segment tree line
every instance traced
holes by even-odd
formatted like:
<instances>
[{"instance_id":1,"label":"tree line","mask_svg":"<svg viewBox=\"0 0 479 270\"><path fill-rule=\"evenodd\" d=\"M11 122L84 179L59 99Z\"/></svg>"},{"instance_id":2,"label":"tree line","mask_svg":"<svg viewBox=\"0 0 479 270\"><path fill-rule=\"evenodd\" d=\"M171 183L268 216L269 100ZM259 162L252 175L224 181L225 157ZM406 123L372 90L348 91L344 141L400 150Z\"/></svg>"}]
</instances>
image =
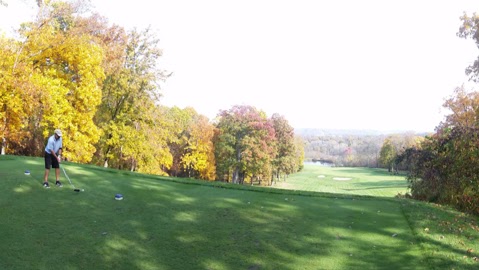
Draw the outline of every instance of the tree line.
<instances>
[{"instance_id":1,"label":"tree line","mask_svg":"<svg viewBox=\"0 0 479 270\"><path fill-rule=\"evenodd\" d=\"M436 127L435 132L417 144L398 153L392 158L393 162L399 166L403 166L407 171L407 178L409 182L411 191L409 196L416 199L453 206L461 210L479 215L479 92L469 89L463 85L456 88L453 94L447 99L443 105L449 113L441 123ZM479 46L479 15L475 14L471 16L464 14L461 18L462 23L457 34L460 38L471 39ZM474 83L479 82L479 57L471 65L466 68L466 73Z\"/></svg>"},{"instance_id":2,"label":"tree line","mask_svg":"<svg viewBox=\"0 0 479 270\"><path fill-rule=\"evenodd\" d=\"M445 102L444 106L452 111L437 127L435 133L427 137L419 144L404 151L395 157L395 163L404 165L408 173L407 178L410 184L412 198L438 203L452 205L461 210L479 214L479 123L478 119L479 109L479 93L468 91L463 87L458 87L452 96Z\"/></svg>"},{"instance_id":3,"label":"tree line","mask_svg":"<svg viewBox=\"0 0 479 270\"><path fill-rule=\"evenodd\" d=\"M209 180L222 180L237 183L252 183L256 181L264 184L301 170L304 156L303 144L285 117L274 113L270 118L262 111L250 106L234 106L228 110L220 111L214 121L198 113L192 108L165 107L160 104L160 84L172 74L158 67L158 60L162 54L157 36L149 28L128 30L118 25L111 25L104 16L89 13L87 2L37 1L39 8L36 18L19 26L18 38L0 37L0 130L2 154L42 156L46 139L55 128L61 128L64 133L64 157L69 161L94 164L121 169L153 174L192 177Z\"/></svg>"}]
</instances>

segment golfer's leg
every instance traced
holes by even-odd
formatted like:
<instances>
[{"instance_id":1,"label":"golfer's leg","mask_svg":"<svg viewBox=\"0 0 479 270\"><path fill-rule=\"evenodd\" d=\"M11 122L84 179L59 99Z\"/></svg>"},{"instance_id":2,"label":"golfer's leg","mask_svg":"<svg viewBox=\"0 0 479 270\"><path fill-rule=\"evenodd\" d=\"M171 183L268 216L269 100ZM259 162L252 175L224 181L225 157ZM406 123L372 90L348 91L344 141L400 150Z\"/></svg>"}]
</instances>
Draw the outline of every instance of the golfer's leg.
<instances>
[{"instance_id":1,"label":"golfer's leg","mask_svg":"<svg viewBox=\"0 0 479 270\"><path fill-rule=\"evenodd\" d=\"M44 182L48 182L49 173L51 166L51 156L47 153L44 154L45 163L45 167Z\"/></svg>"},{"instance_id":2,"label":"golfer's leg","mask_svg":"<svg viewBox=\"0 0 479 270\"><path fill-rule=\"evenodd\" d=\"M59 181L60 175L60 169L59 168L55 168L55 171L56 181Z\"/></svg>"},{"instance_id":3,"label":"golfer's leg","mask_svg":"<svg viewBox=\"0 0 479 270\"><path fill-rule=\"evenodd\" d=\"M44 182L48 182L49 171L51 171L49 169L45 169L44 180Z\"/></svg>"}]
</instances>

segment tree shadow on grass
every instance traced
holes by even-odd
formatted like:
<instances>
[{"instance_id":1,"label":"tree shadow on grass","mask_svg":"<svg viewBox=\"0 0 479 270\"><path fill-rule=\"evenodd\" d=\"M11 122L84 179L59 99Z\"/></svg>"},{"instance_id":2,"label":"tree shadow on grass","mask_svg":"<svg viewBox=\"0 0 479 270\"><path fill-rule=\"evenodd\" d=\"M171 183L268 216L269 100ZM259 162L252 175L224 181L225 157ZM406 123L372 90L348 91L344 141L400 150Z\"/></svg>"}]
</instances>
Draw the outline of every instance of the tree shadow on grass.
<instances>
[{"instance_id":1,"label":"tree shadow on grass","mask_svg":"<svg viewBox=\"0 0 479 270\"><path fill-rule=\"evenodd\" d=\"M70 165L70 176L76 185L84 187L87 192L77 193L60 189L33 189L25 193L14 192L19 182L9 181L8 187L11 194L7 206L0 209L10 220L0 221L0 227L5 234L1 240L4 245L0 265L12 269L267 269L433 269L441 263L452 265L458 269L473 269L470 264L445 257L439 262L424 260L421 245L428 244L459 255L463 252L445 244L416 236L411 230L397 201L369 198L319 197L229 189L217 187L177 183L131 174L109 174ZM116 202L113 198L115 193L123 193L124 200Z\"/></svg>"},{"instance_id":2,"label":"tree shadow on grass","mask_svg":"<svg viewBox=\"0 0 479 270\"><path fill-rule=\"evenodd\" d=\"M116 268L135 269L146 266L155 266L159 269L299 269L370 269L395 265L394 261L401 262L400 266L405 264L410 268L417 265L414 254L408 254L411 249L391 244L388 248L384 241L371 242L360 236L364 233L377 234L379 238L390 237L391 232L379 230L373 226L364 226L357 230L350 228L350 220L355 220L359 224L359 217L364 208L348 209L350 202L340 199L293 196L286 198L279 194L263 194L256 192L217 189L209 187L196 186L192 189L186 189L180 184L175 184L166 188L167 194L157 193L146 200L136 201L133 206L125 199L114 210L114 216L99 208L94 216L108 216L116 222L106 230L105 243L96 251L104 257L106 262ZM377 245L377 250L369 260L362 259L372 248L373 243ZM396 215L385 215L389 221L400 217ZM130 194L128 200L138 199L134 194ZM387 254L387 259L381 260L381 254ZM365 215L377 215L374 210ZM198 199L197 193L206 194Z\"/></svg>"}]
</instances>

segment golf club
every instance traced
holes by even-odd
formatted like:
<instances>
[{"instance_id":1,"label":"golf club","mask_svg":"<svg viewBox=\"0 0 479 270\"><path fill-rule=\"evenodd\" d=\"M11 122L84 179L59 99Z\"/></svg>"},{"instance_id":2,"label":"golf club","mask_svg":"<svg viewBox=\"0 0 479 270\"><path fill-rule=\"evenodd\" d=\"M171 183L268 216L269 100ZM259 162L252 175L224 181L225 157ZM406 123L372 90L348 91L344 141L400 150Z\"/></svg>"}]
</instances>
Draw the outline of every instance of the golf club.
<instances>
[{"instance_id":1,"label":"golf club","mask_svg":"<svg viewBox=\"0 0 479 270\"><path fill-rule=\"evenodd\" d=\"M80 192L81 190L77 188L75 188L75 187L68 176L63 166L61 167L65 176L69 182L70 184L73 188L75 192Z\"/></svg>"}]
</instances>

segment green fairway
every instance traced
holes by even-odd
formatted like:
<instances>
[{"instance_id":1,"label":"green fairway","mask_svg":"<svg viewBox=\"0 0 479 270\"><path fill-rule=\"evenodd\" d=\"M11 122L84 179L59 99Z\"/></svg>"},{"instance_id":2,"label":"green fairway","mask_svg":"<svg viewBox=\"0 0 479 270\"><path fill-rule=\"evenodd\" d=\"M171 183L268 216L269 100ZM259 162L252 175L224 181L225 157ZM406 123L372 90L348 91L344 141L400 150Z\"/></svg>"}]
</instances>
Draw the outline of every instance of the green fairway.
<instances>
[{"instance_id":1,"label":"green fairway","mask_svg":"<svg viewBox=\"0 0 479 270\"><path fill-rule=\"evenodd\" d=\"M383 169L357 168L331 167L312 164L305 164L304 170L287 178L286 181L277 181L275 187L279 188L334 193L363 195L376 196L392 197L400 193L404 195L407 190L407 182L404 176L392 175Z\"/></svg>"},{"instance_id":2,"label":"green fairway","mask_svg":"<svg viewBox=\"0 0 479 270\"><path fill-rule=\"evenodd\" d=\"M45 189L41 186L43 173L43 158L0 157L0 192L0 269L291 269L476 269L479 265L473 258L479 248L479 234L471 224L469 218L457 212L407 200L379 197L367 197L292 191L157 177L76 164L63 164L75 187L82 188L84 192L75 193L62 173L63 188L53 187ZM116 192L125 195L122 201L113 200ZM457 221L464 225L460 233L456 227ZM31 171L30 177L23 174L26 169ZM443 227L430 224L446 224Z\"/></svg>"}]
</instances>

